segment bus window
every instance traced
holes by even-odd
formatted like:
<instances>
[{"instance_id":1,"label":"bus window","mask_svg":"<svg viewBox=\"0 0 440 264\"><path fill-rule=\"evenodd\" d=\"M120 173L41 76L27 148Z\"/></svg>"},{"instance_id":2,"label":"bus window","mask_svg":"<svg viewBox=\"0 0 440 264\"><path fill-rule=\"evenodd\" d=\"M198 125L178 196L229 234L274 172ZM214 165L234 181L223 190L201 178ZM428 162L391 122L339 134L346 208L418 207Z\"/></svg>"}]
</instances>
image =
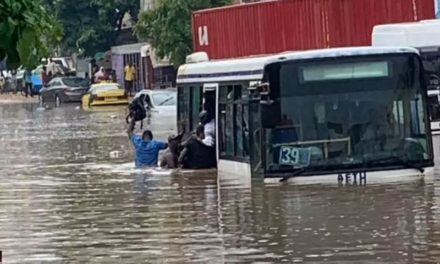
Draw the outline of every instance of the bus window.
<instances>
[{"instance_id":1,"label":"bus window","mask_svg":"<svg viewBox=\"0 0 440 264\"><path fill-rule=\"evenodd\" d=\"M423 64L425 75L426 84L428 91L428 102L427 100L429 110L430 120L433 121L440 121L440 113L438 96L440 88L440 53L437 51L421 51L421 57Z\"/></svg>"},{"instance_id":2,"label":"bus window","mask_svg":"<svg viewBox=\"0 0 440 264\"><path fill-rule=\"evenodd\" d=\"M191 114L191 130L194 131L197 127L200 121L199 118L200 113L202 110L202 87L200 86L193 86L195 87L191 87L191 104L190 108Z\"/></svg>"},{"instance_id":3,"label":"bus window","mask_svg":"<svg viewBox=\"0 0 440 264\"><path fill-rule=\"evenodd\" d=\"M430 92L428 92L428 99L427 103L428 103L430 117L431 121L440 121L440 106L438 96L437 94L430 94Z\"/></svg>"},{"instance_id":4,"label":"bus window","mask_svg":"<svg viewBox=\"0 0 440 264\"><path fill-rule=\"evenodd\" d=\"M178 87L178 127L179 133L185 132L186 133L190 131L191 130L190 123L190 105L189 107L190 99L190 88L185 86L180 86L182 87Z\"/></svg>"},{"instance_id":5,"label":"bus window","mask_svg":"<svg viewBox=\"0 0 440 264\"><path fill-rule=\"evenodd\" d=\"M178 127L179 133L183 132L188 133L194 131L199 123L199 115L202 110L202 86L183 86L178 88Z\"/></svg>"}]
</instances>

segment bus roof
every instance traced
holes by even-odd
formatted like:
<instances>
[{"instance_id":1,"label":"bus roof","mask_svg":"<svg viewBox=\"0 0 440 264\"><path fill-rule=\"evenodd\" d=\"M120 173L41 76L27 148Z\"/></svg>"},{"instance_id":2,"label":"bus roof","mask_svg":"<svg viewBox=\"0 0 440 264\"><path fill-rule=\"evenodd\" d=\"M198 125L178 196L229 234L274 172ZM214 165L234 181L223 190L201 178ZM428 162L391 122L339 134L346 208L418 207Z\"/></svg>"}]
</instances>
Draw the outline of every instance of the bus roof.
<instances>
[{"instance_id":1,"label":"bus roof","mask_svg":"<svg viewBox=\"0 0 440 264\"><path fill-rule=\"evenodd\" d=\"M284 54L279 54L278 56L274 56L266 62L267 64L274 63L279 61L294 60L307 60L323 58L350 57L354 56L371 55L391 54L400 53L411 53L418 54L418 51L416 49L409 47L369 47L358 47L336 48L325 49L305 51L301 52L297 52Z\"/></svg>"},{"instance_id":2,"label":"bus roof","mask_svg":"<svg viewBox=\"0 0 440 264\"><path fill-rule=\"evenodd\" d=\"M436 47L440 46L440 20L427 20L418 22L377 25L373 28L372 39L372 46L393 46L397 45L404 46L408 46L416 48L432 47Z\"/></svg>"},{"instance_id":3,"label":"bus roof","mask_svg":"<svg viewBox=\"0 0 440 264\"><path fill-rule=\"evenodd\" d=\"M192 83L213 83L233 81L244 81L261 80L263 77L263 69L266 64L289 60L303 60L319 58L325 58L342 57L364 55L386 54L399 53L412 53L419 54L416 49L408 47L352 47L348 48L336 48L315 50L294 52L285 52L274 55L255 57L250 57L235 59L209 61L182 65L178 70L177 79L177 84Z\"/></svg>"},{"instance_id":4,"label":"bus roof","mask_svg":"<svg viewBox=\"0 0 440 264\"><path fill-rule=\"evenodd\" d=\"M221 60L216 60L190 64L186 64L179 67L177 77L177 83L197 83L201 82L205 83L214 82L221 82L247 80L262 80L263 69L266 62L270 56L262 56L260 57L251 57L235 59Z\"/></svg>"}]
</instances>

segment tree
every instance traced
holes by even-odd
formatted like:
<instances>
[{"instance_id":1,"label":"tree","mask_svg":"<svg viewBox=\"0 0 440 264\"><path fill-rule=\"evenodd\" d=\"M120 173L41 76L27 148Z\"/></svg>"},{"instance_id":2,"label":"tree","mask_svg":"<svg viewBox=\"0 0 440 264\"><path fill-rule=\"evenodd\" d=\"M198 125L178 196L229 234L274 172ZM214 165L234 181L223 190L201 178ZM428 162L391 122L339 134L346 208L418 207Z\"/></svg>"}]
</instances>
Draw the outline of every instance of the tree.
<instances>
[{"instance_id":1,"label":"tree","mask_svg":"<svg viewBox=\"0 0 440 264\"><path fill-rule=\"evenodd\" d=\"M54 10L57 16L65 28L65 37L62 42L62 50L68 54L76 52L88 56L93 56L96 52L108 50L115 42L118 33L121 29L123 16L127 13L136 18L139 11L139 0L55 0L44 0L47 6Z\"/></svg>"},{"instance_id":2,"label":"tree","mask_svg":"<svg viewBox=\"0 0 440 264\"><path fill-rule=\"evenodd\" d=\"M42 7L40 2L35 0L2 0L0 3L0 60L7 59L8 68L17 68L21 64L26 67L31 68L35 67L39 62L41 58L48 55L61 39L62 35L62 28L53 16L51 15Z\"/></svg>"},{"instance_id":3,"label":"tree","mask_svg":"<svg viewBox=\"0 0 440 264\"><path fill-rule=\"evenodd\" d=\"M138 22L135 27L135 32L140 38L144 38L151 41L156 51L158 57L163 58L169 56L170 60L176 67L184 63L186 56L192 52L191 16L193 11L213 7L223 6L230 3L232 0L162 0L157 8L140 14Z\"/></svg>"},{"instance_id":4,"label":"tree","mask_svg":"<svg viewBox=\"0 0 440 264\"><path fill-rule=\"evenodd\" d=\"M129 14L135 22L137 19L140 7L140 1L136 0L92 0L92 3L99 7L101 17L106 17L112 26L114 28L120 31L122 26L122 22L125 14Z\"/></svg>"}]
</instances>

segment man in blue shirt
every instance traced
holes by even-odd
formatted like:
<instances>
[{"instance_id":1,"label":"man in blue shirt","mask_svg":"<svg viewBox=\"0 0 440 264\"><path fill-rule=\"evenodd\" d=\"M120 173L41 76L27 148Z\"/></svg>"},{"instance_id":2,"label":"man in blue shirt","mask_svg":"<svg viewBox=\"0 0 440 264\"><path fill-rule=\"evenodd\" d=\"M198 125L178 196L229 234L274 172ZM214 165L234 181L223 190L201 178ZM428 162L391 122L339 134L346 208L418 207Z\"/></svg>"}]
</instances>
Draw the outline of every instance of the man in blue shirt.
<instances>
[{"instance_id":1,"label":"man in blue shirt","mask_svg":"<svg viewBox=\"0 0 440 264\"><path fill-rule=\"evenodd\" d=\"M149 130L145 130L142 136L134 134L134 130L135 122L133 118L130 123L129 127L127 131L129 138L133 144L135 148L135 164L137 168L144 167L156 167L158 164L158 159L159 151L167 148L168 147L167 143L159 141L154 140L152 132Z\"/></svg>"}]
</instances>

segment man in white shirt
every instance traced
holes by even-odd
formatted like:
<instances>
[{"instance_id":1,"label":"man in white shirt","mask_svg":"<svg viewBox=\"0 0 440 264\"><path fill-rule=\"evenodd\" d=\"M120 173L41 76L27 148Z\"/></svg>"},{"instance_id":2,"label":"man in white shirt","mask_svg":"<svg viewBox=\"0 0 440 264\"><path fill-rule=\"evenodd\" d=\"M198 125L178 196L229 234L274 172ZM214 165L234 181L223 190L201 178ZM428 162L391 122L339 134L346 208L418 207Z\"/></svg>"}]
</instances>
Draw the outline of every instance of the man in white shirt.
<instances>
[{"instance_id":1,"label":"man in white shirt","mask_svg":"<svg viewBox=\"0 0 440 264\"><path fill-rule=\"evenodd\" d=\"M204 144L210 147L215 147L216 134L215 127L215 119L206 111L202 111L200 114L200 119L201 123L204 127L204 131L205 137L203 140Z\"/></svg>"},{"instance_id":2,"label":"man in white shirt","mask_svg":"<svg viewBox=\"0 0 440 264\"><path fill-rule=\"evenodd\" d=\"M48 75L50 71L51 72L53 77L54 76L58 73L58 68L55 62L54 63L52 59L49 59L49 64L47 66L47 73Z\"/></svg>"}]
</instances>

